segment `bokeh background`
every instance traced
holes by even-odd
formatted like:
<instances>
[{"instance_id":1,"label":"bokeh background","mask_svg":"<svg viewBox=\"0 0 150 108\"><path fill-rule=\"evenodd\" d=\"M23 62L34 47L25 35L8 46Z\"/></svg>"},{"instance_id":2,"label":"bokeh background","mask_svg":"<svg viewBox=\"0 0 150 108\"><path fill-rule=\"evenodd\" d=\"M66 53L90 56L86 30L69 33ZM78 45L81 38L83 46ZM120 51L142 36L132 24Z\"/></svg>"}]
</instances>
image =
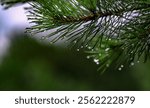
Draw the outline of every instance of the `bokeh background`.
<instances>
[{"instance_id":1,"label":"bokeh background","mask_svg":"<svg viewBox=\"0 0 150 108\"><path fill-rule=\"evenodd\" d=\"M29 6L27 4L20 6L14 7L4 11L0 5L0 90L50 90L48 91L55 90L74 90L72 91L79 90L95 90L99 91L101 90L105 91L116 90L127 91L135 90L133 91L140 90L150 90L150 60L146 63L138 63L131 67L124 67L127 68L121 71L111 69L103 74L97 70L99 66L94 63L93 59L87 59L87 54L85 54L83 50L79 52L75 50L70 50L62 45L56 46L58 45L50 45L45 42L40 40L35 37L28 36L27 34L24 34L24 29L29 26L23 7Z\"/></svg>"}]
</instances>

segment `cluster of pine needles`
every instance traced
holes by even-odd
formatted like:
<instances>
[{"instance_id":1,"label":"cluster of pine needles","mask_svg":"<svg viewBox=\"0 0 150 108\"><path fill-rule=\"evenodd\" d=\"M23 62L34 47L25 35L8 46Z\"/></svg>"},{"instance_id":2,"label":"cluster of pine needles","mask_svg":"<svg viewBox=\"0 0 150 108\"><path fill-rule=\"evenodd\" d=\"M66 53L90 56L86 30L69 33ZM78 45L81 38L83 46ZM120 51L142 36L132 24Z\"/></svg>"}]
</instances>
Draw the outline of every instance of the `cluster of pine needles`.
<instances>
[{"instance_id":1,"label":"cluster of pine needles","mask_svg":"<svg viewBox=\"0 0 150 108\"><path fill-rule=\"evenodd\" d=\"M32 25L30 28L27 28L27 32L37 34L44 32L49 32L42 36L42 39L50 39L50 43L55 43L61 41L69 42L68 47L75 48L79 51L83 48L88 55L87 58L93 58L95 63L99 65L99 70L103 72L110 68L115 68L113 69L121 70L125 67L134 65L136 63L142 62L146 62L150 57L150 0L35 0L33 1L29 0L30 7L27 7L28 15L27 14L28 19ZM8 2L3 2L8 8L10 4L16 3L20 0L11 0Z\"/></svg>"}]
</instances>

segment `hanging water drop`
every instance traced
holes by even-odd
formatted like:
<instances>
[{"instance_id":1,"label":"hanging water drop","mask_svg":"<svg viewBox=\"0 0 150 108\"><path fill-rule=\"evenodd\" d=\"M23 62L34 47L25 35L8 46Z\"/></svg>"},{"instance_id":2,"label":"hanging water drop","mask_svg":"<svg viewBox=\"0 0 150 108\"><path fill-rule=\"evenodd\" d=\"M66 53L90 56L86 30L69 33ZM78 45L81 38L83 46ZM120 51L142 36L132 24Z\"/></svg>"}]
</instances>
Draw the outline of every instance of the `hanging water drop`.
<instances>
[{"instance_id":1,"label":"hanging water drop","mask_svg":"<svg viewBox=\"0 0 150 108\"><path fill-rule=\"evenodd\" d=\"M94 62L97 64L99 64L99 60L98 59L94 59Z\"/></svg>"},{"instance_id":2,"label":"hanging water drop","mask_svg":"<svg viewBox=\"0 0 150 108\"><path fill-rule=\"evenodd\" d=\"M89 49L91 49L90 45L88 48Z\"/></svg>"},{"instance_id":3,"label":"hanging water drop","mask_svg":"<svg viewBox=\"0 0 150 108\"><path fill-rule=\"evenodd\" d=\"M111 38L109 38L109 41L111 41Z\"/></svg>"},{"instance_id":4,"label":"hanging water drop","mask_svg":"<svg viewBox=\"0 0 150 108\"><path fill-rule=\"evenodd\" d=\"M88 59L90 59L90 56L85 57Z\"/></svg>"},{"instance_id":5,"label":"hanging water drop","mask_svg":"<svg viewBox=\"0 0 150 108\"><path fill-rule=\"evenodd\" d=\"M87 48L88 46L89 45L84 46Z\"/></svg>"},{"instance_id":6,"label":"hanging water drop","mask_svg":"<svg viewBox=\"0 0 150 108\"><path fill-rule=\"evenodd\" d=\"M109 67L109 64L106 64L106 67Z\"/></svg>"},{"instance_id":7,"label":"hanging water drop","mask_svg":"<svg viewBox=\"0 0 150 108\"><path fill-rule=\"evenodd\" d=\"M99 63L100 62L96 62L97 66Z\"/></svg>"},{"instance_id":8,"label":"hanging water drop","mask_svg":"<svg viewBox=\"0 0 150 108\"><path fill-rule=\"evenodd\" d=\"M120 71L123 69L121 67L117 69Z\"/></svg>"},{"instance_id":9,"label":"hanging water drop","mask_svg":"<svg viewBox=\"0 0 150 108\"><path fill-rule=\"evenodd\" d=\"M99 60L98 59L94 59L94 62L98 62Z\"/></svg>"},{"instance_id":10,"label":"hanging water drop","mask_svg":"<svg viewBox=\"0 0 150 108\"><path fill-rule=\"evenodd\" d=\"M72 42L76 44L78 42L76 41Z\"/></svg>"},{"instance_id":11,"label":"hanging water drop","mask_svg":"<svg viewBox=\"0 0 150 108\"><path fill-rule=\"evenodd\" d=\"M107 48L106 47L105 52L108 52L110 49L111 48Z\"/></svg>"},{"instance_id":12,"label":"hanging water drop","mask_svg":"<svg viewBox=\"0 0 150 108\"><path fill-rule=\"evenodd\" d=\"M125 67L123 66L125 65L121 65L121 68Z\"/></svg>"},{"instance_id":13,"label":"hanging water drop","mask_svg":"<svg viewBox=\"0 0 150 108\"><path fill-rule=\"evenodd\" d=\"M131 66L134 66L134 62L131 62Z\"/></svg>"}]
</instances>

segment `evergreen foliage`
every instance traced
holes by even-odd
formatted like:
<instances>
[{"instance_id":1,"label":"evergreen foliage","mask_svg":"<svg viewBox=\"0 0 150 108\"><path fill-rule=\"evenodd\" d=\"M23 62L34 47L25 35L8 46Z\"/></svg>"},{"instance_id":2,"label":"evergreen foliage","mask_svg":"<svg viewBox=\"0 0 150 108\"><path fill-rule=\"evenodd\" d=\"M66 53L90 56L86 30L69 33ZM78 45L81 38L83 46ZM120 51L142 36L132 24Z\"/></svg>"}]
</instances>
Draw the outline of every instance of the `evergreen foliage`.
<instances>
[{"instance_id":1,"label":"evergreen foliage","mask_svg":"<svg viewBox=\"0 0 150 108\"><path fill-rule=\"evenodd\" d=\"M32 1L36 1L34 0L0 0L0 2L3 6L4 4L5 9L7 9L17 4L20 4Z\"/></svg>"},{"instance_id":2,"label":"evergreen foliage","mask_svg":"<svg viewBox=\"0 0 150 108\"><path fill-rule=\"evenodd\" d=\"M39 33L47 31L48 35L43 36L42 39L46 39L51 38L51 44L60 41L58 40L63 40L69 42L71 46L77 48L78 52L82 48L89 54L88 58L92 57L96 63L100 65L99 69L103 72L108 69L113 67L114 68L120 70L126 66L131 66L141 61L145 62L149 59L150 55L150 0L36 0L36 2L30 2L31 7L26 8L29 13L28 16L29 21L34 24L32 27L27 29L27 32L32 33ZM15 2L19 0L15 0L14 4Z\"/></svg>"}]
</instances>

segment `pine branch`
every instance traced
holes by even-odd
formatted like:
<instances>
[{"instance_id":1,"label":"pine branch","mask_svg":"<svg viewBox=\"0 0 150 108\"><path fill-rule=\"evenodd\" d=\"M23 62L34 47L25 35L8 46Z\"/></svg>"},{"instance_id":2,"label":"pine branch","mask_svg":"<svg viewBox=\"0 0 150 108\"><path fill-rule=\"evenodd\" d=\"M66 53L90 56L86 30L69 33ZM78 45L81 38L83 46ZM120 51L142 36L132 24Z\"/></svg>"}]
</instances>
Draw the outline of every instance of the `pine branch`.
<instances>
[{"instance_id":1,"label":"pine branch","mask_svg":"<svg viewBox=\"0 0 150 108\"><path fill-rule=\"evenodd\" d=\"M95 58L94 60L98 65L100 62L100 67L99 69L103 71L107 69L112 66L117 68L121 71L125 64L126 66L133 65L135 61L139 62L140 58L144 57L144 62L149 58L150 52L150 20L149 21L150 15L150 2L141 0L137 0L133 1L127 0L123 1L117 0L61 0L57 1L53 0L38 0L37 3L32 3L31 5L32 7L28 9L29 13L29 21L30 19L32 24L33 22L35 25L28 29L28 32L37 33L46 31L53 30L52 32L47 35L43 39L53 37L51 42L53 43L64 39L70 42L74 46L78 48L90 48L89 54L93 54L90 56Z\"/></svg>"},{"instance_id":2,"label":"pine branch","mask_svg":"<svg viewBox=\"0 0 150 108\"><path fill-rule=\"evenodd\" d=\"M131 2L128 4L124 2L118 2L114 3L110 8L110 3L106 4L106 3L101 4L98 8L98 6L94 7L86 8L87 7L81 4L83 3L79 0L76 2L73 0L61 0L58 2L53 1L55 0L50 0L50 2L46 2L45 0L40 0L36 3L31 4L34 8L35 9L28 11L33 15L29 15L29 20L30 18L32 22L36 24L36 25L32 27L34 29L30 29L31 31L38 32L42 32L46 30L55 29L53 28L57 29L58 27L62 27L62 29L59 29L57 33L57 31L46 37L50 37L60 33L61 32L63 32L66 36L67 37L74 37L74 34L78 31L80 31L78 36L75 37L78 39L71 39L80 41L80 37L82 37L81 43L85 42L82 38L86 38L85 33L90 27L94 27L90 31L88 35L89 38L93 33L99 33L100 35L106 32L105 35L109 32L113 30L109 29L111 28L116 29L112 31L116 32L117 32L116 28L121 30L121 26L125 23L125 21L121 22L121 20L124 20L129 18L133 15L136 10L144 9L149 7L149 5L145 5L137 4L131 5ZM104 31L100 33L94 29L103 29ZM61 35L59 39L65 38L64 37L64 35ZM128 17L128 12L132 13ZM75 27L79 25L81 25L77 28ZM91 1L89 0L84 0L87 1ZM79 34L82 33L83 35ZM97 0L95 0L96 3ZM70 31L67 30L70 29ZM114 35L114 34L115 33L111 34ZM119 32L118 35L120 34Z\"/></svg>"},{"instance_id":3,"label":"pine branch","mask_svg":"<svg viewBox=\"0 0 150 108\"><path fill-rule=\"evenodd\" d=\"M88 57L94 57L94 61L98 64L100 64L100 70L105 71L110 67L116 68L121 71L124 66L134 65L134 62L139 62L143 58L145 59L141 61L146 62L149 57L150 59L150 19L149 21L150 15L150 1L148 0L89 0L36 0L36 2L30 2L31 7L25 9L29 12L28 19L34 25L30 28L27 28L27 32L36 34L43 32L49 32L48 35L44 35L41 39L47 39L51 38L51 43L58 42L60 40L64 40L70 43L70 45L77 48L78 51L81 48L90 49L86 51L90 56Z\"/></svg>"}]
</instances>

